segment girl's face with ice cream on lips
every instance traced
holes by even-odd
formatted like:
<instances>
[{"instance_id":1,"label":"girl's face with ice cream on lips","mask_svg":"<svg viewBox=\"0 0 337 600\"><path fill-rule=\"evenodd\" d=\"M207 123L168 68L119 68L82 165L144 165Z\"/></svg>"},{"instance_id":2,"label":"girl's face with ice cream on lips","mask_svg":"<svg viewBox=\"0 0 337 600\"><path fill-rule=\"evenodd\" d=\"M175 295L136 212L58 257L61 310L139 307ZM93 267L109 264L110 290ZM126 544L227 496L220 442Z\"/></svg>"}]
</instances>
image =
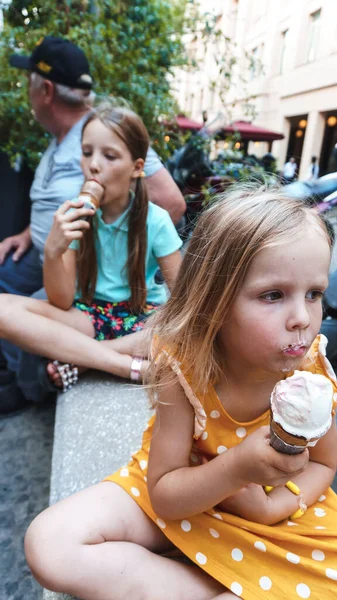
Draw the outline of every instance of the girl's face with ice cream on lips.
<instances>
[{"instance_id":1,"label":"girl's face with ice cream on lips","mask_svg":"<svg viewBox=\"0 0 337 600\"><path fill-rule=\"evenodd\" d=\"M242 368L247 376L250 372L257 378L263 378L275 375L280 379L280 373L293 370L299 367L320 329L322 314L322 295L328 284L328 276L331 252L326 233L310 216L296 232L292 231L280 241L263 248L255 255L249 267L241 288L231 309L227 321L218 333L227 367L235 360L235 369Z\"/></svg>"}]
</instances>

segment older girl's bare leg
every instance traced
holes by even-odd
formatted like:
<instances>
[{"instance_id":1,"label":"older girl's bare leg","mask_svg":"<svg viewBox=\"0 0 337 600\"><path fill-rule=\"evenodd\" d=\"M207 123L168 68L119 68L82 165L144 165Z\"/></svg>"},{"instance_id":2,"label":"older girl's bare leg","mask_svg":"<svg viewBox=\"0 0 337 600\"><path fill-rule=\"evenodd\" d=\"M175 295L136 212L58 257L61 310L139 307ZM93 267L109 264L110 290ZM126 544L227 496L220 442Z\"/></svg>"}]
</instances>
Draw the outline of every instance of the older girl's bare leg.
<instances>
[{"instance_id":1,"label":"older girl's bare leg","mask_svg":"<svg viewBox=\"0 0 337 600\"><path fill-rule=\"evenodd\" d=\"M43 586L56 591L74 595L84 600L172 600L210 600L223 591L223 587L197 567L183 564L155 554L168 551L172 546L155 524L150 520L131 497L119 486L110 482L103 482L71 497L46 510L34 520L26 535L25 546L27 560L34 575Z\"/></svg>"},{"instance_id":2,"label":"older girl's bare leg","mask_svg":"<svg viewBox=\"0 0 337 600\"><path fill-rule=\"evenodd\" d=\"M124 355L128 358L131 365L132 356L139 356L146 357L149 355L150 337L149 331L140 330L122 337L110 340L105 340L98 342L108 350ZM62 381L55 365L54 365L52 361L47 365L47 372L52 382L57 386L62 387ZM76 365L80 374L87 370L86 368L80 366L78 361ZM147 363L145 363L144 367L146 370Z\"/></svg>"},{"instance_id":3,"label":"older girl's bare leg","mask_svg":"<svg viewBox=\"0 0 337 600\"><path fill-rule=\"evenodd\" d=\"M94 328L89 318L78 310L73 308L68 311L64 311L55 307L44 301L5 294L0 294L0 337L8 340L25 350L45 357L104 371L123 377L129 377L131 362L131 357L117 352L111 348L106 348L102 343L92 339L94 335Z\"/></svg>"}]
</instances>

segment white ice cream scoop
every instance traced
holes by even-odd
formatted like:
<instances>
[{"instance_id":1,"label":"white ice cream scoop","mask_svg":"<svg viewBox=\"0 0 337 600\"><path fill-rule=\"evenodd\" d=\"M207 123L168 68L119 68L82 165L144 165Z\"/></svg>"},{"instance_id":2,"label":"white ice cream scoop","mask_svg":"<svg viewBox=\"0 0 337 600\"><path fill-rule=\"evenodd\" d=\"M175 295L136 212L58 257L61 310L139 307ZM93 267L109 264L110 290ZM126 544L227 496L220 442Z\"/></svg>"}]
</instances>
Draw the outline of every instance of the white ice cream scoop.
<instances>
[{"instance_id":1,"label":"white ice cream scoop","mask_svg":"<svg viewBox=\"0 0 337 600\"><path fill-rule=\"evenodd\" d=\"M272 419L281 426L284 431L292 435L299 436L309 440L316 440L323 436L330 429L332 419L333 387L331 381L325 376L305 371L300 371L296 370L292 376L277 383L271 395L271 401Z\"/></svg>"}]
</instances>

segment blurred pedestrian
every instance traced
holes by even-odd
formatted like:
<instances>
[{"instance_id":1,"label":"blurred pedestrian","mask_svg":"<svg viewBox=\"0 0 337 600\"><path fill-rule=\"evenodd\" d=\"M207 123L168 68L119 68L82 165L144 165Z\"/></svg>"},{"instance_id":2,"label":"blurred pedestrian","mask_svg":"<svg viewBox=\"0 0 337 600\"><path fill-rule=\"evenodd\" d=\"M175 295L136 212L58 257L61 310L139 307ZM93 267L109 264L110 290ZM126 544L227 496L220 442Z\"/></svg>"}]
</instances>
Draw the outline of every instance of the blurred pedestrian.
<instances>
[{"instance_id":1,"label":"blurred pedestrian","mask_svg":"<svg viewBox=\"0 0 337 600\"><path fill-rule=\"evenodd\" d=\"M286 162L283 168L282 175L282 179L284 184L292 183L295 179L296 178L297 166L295 159L292 155L287 163Z\"/></svg>"},{"instance_id":2,"label":"blurred pedestrian","mask_svg":"<svg viewBox=\"0 0 337 600\"><path fill-rule=\"evenodd\" d=\"M318 178L319 174L319 166L317 163L317 158L316 156L312 156L311 163L307 171L306 180L309 180L314 181Z\"/></svg>"}]
</instances>

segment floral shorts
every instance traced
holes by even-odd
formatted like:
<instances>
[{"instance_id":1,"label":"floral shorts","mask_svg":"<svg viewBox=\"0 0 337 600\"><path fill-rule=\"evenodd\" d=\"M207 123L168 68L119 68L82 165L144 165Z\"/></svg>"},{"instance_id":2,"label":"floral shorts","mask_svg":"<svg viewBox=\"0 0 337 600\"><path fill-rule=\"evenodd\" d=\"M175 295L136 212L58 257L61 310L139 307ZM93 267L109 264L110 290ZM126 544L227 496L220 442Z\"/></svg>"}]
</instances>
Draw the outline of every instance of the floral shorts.
<instances>
[{"instance_id":1,"label":"floral shorts","mask_svg":"<svg viewBox=\"0 0 337 600\"><path fill-rule=\"evenodd\" d=\"M105 301L93 299L92 303L89 306L79 301L75 301L73 306L88 315L94 326L95 330L95 339L100 340L107 340L122 337L129 334L143 329L147 318L158 308L159 304L155 303L147 303L143 312L137 313L132 313L129 301L117 302L113 303Z\"/></svg>"}]
</instances>

